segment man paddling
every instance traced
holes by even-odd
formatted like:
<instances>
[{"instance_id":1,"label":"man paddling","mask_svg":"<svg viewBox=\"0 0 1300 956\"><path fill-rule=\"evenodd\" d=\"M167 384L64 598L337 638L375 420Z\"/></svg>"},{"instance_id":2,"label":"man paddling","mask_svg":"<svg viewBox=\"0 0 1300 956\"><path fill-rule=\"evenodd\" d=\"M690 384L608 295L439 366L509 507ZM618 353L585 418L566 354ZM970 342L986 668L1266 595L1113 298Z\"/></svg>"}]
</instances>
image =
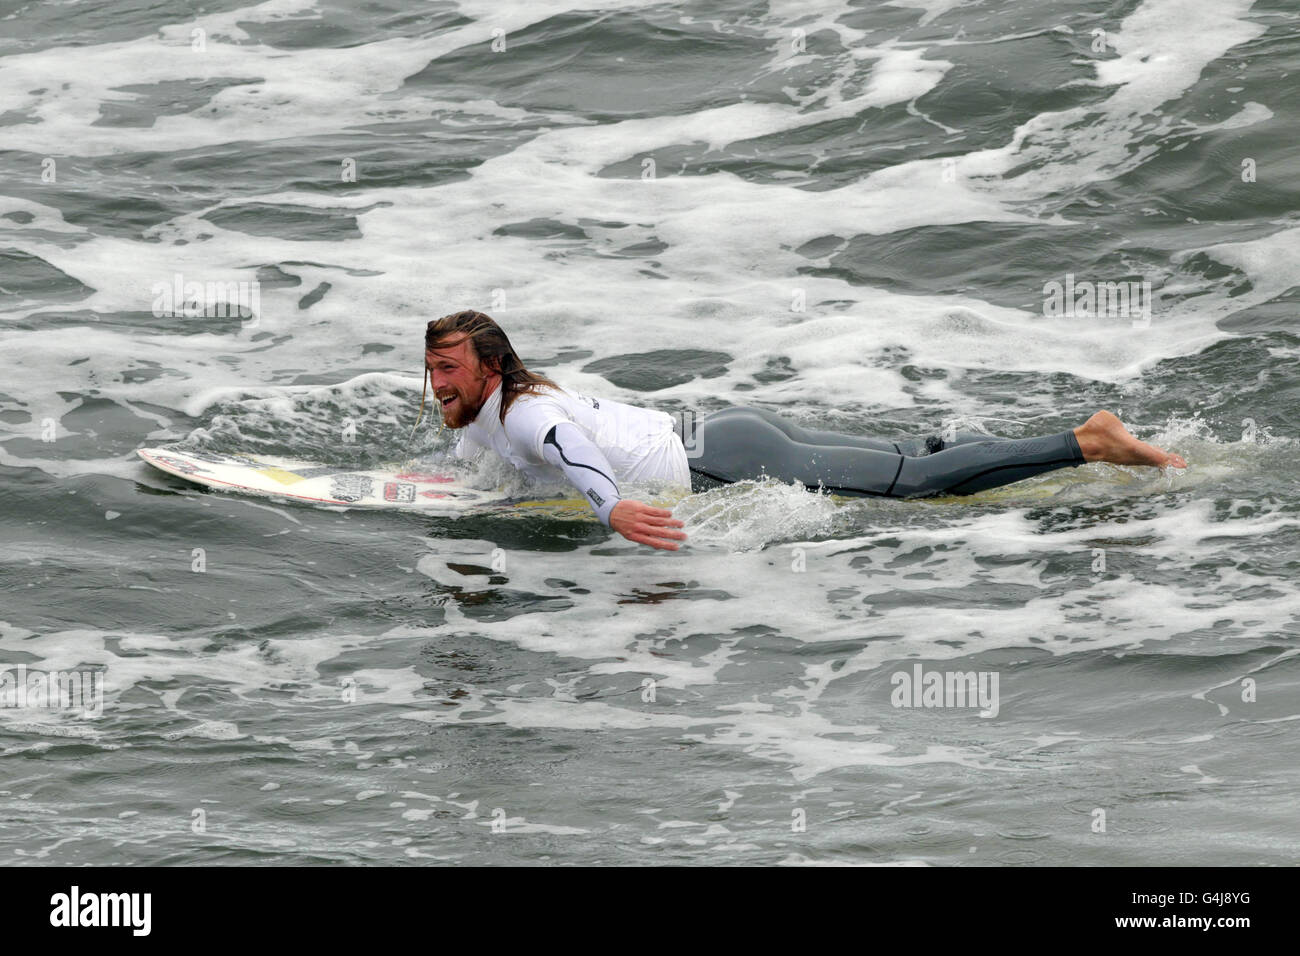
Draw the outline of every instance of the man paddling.
<instances>
[{"instance_id":1,"label":"man paddling","mask_svg":"<svg viewBox=\"0 0 1300 956\"><path fill-rule=\"evenodd\" d=\"M1109 412L1099 411L1077 429L1041 438L1010 440L968 433L900 442L805 429L762 409L726 408L703 419L695 438L699 453L690 461L673 418L665 413L566 391L545 376L527 370L497 323L481 312L465 310L428 322L425 339L426 394L430 381L446 427L464 430L454 452L459 457L474 457L489 449L533 479L554 480L562 476L582 493L602 522L630 541L673 551L687 536L669 510L621 496L618 483L656 480L696 490L723 483L768 476L850 496L911 497L973 493L1059 468L1097 461L1131 465L1186 467L1184 459L1138 440Z\"/></svg>"}]
</instances>

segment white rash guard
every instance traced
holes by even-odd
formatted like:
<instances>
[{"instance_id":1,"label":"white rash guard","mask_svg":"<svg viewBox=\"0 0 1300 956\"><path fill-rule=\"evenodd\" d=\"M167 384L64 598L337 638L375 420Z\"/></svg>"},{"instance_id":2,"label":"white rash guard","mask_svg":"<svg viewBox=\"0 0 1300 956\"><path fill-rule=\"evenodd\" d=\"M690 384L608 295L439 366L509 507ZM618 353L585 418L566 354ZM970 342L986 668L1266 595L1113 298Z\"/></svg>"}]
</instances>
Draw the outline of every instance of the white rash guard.
<instances>
[{"instance_id":1,"label":"white rash guard","mask_svg":"<svg viewBox=\"0 0 1300 956\"><path fill-rule=\"evenodd\" d=\"M621 498L617 482L636 482L656 479L690 489L690 476L685 449L674 431L674 419L663 412L549 388L517 395L506 414L504 427L500 420L501 387L499 382L472 422L464 428L454 453L460 458L471 458L488 448L532 479L547 481L568 480L585 496L602 522L608 526L610 513Z\"/></svg>"}]
</instances>

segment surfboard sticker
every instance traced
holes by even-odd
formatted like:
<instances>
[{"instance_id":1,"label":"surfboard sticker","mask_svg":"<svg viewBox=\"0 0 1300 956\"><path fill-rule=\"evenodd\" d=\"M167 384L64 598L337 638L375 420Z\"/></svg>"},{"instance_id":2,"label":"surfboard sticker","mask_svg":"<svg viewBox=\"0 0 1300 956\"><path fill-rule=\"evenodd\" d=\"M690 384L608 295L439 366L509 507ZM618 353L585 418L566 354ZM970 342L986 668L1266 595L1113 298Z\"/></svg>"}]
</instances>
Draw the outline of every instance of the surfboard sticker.
<instances>
[{"instance_id":1,"label":"surfboard sticker","mask_svg":"<svg viewBox=\"0 0 1300 956\"><path fill-rule=\"evenodd\" d=\"M182 457L173 454L171 455L157 455L152 459L145 459L152 463L164 466L164 470L168 470L185 475L197 475L203 473L204 469Z\"/></svg>"},{"instance_id":2,"label":"surfboard sticker","mask_svg":"<svg viewBox=\"0 0 1300 956\"><path fill-rule=\"evenodd\" d=\"M394 502L409 503L415 500L416 487L413 483L394 481L384 483L383 494L384 500L388 502Z\"/></svg>"},{"instance_id":3,"label":"surfboard sticker","mask_svg":"<svg viewBox=\"0 0 1300 956\"><path fill-rule=\"evenodd\" d=\"M336 500L355 503L360 501L370 496L374 485L374 480L365 474L347 473L331 475L330 482L330 493Z\"/></svg>"}]
</instances>

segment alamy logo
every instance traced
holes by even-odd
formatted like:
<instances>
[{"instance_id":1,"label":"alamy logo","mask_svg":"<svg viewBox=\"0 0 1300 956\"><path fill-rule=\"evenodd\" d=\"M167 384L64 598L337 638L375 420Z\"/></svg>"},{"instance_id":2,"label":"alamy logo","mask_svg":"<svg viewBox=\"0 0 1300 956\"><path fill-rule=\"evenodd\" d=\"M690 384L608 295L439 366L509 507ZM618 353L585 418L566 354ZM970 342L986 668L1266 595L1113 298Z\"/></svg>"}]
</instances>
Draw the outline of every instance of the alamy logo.
<instances>
[{"instance_id":1,"label":"alamy logo","mask_svg":"<svg viewBox=\"0 0 1300 956\"><path fill-rule=\"evenodd\" d=\"M155 282L150 290L153 296L152 313L155 317L179 316L188 317L233 317L256 320L260 311L260 286L257 280L207 281L186 281L181 273L176 273L170 282Z\"/></svg>"},{"instance_id":2,"label":"alamy logo","mask_svg":"<svg viewBox=\"0 0 1300 956\"><path fill-rule=\"evenodd\" d=\"M51 897L50 925L57 927L131 927L135 936L149 936L151 929L151 893L81 893L78 886L73 885L69 893L58 893Z\"/></svg>"},{"instance_id":3,"label":"alamy logo","mask_svg":"<svg viewBox=\"0 0 1300 956\"><path fill-rule=\"evenodd\" d=\"M1067 273L1064 283L1052 279L1043 285L1044 300L1041 314L1048 318L1065 317L1100 318L1131 318L1133 327L1149 328L1152 312L1152 291L1150 281L1096 282L1076 279L1074 273Z\"/></svg>"},{"instance_id":4,"label":"alamy logo","mask_svg":"<svg viewBox=\"0 0 1300 956\"><path fill-rule=\"evenodd\" d=\"M914 665L912 672L898 671L891 675L891 705L895 707L942 708L981 707L979 717L992 718L997 716L999 709L999 672L924 671L920 663Z\"/></svg>"},{"instance_id":5,"label":"alamy logo","mask_svg":"<svg viewBox=\"0 0 1300 956\"><path fill-rule=\"evenodd\" d=\"M681 441L689 459L699 457L703 451L703 432L697 426L695 410L691 409L686 409L674 413L675 420L674 429Z\"/></svg>"},{"instance_id":6,"label":"alamy logo","mask_svg":"<svg viewBox=\"0 0 1300 956\"><path fill-rule=\"evenodd\" d=\"M24 665L0 666L0 708L81 710L83 717L100 717L103 711L104 670L52 671L30 670Z\"/></svg>"}]
</instances>

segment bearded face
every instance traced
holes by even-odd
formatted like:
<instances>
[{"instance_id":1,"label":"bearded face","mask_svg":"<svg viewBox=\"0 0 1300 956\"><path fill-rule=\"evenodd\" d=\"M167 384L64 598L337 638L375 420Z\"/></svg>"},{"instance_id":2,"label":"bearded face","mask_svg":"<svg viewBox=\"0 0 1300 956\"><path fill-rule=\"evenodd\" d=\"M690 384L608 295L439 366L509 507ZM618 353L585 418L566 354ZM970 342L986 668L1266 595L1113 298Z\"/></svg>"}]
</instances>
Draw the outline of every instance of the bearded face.
<instances>
[{"instance_id":1,"label":"bearded face","mask_svg":"<svg viewBox=\"0 0 1300 956\"><path fill-rule=\"evenodd\" d=\"M483 366L473 348L472 343L466 336L451 343L442 344L438 348L426 350L425 359L435 399L440 402L444 426L455 429L463 427L474 420L500 376Z\"/></svg>"}]
</instances>

